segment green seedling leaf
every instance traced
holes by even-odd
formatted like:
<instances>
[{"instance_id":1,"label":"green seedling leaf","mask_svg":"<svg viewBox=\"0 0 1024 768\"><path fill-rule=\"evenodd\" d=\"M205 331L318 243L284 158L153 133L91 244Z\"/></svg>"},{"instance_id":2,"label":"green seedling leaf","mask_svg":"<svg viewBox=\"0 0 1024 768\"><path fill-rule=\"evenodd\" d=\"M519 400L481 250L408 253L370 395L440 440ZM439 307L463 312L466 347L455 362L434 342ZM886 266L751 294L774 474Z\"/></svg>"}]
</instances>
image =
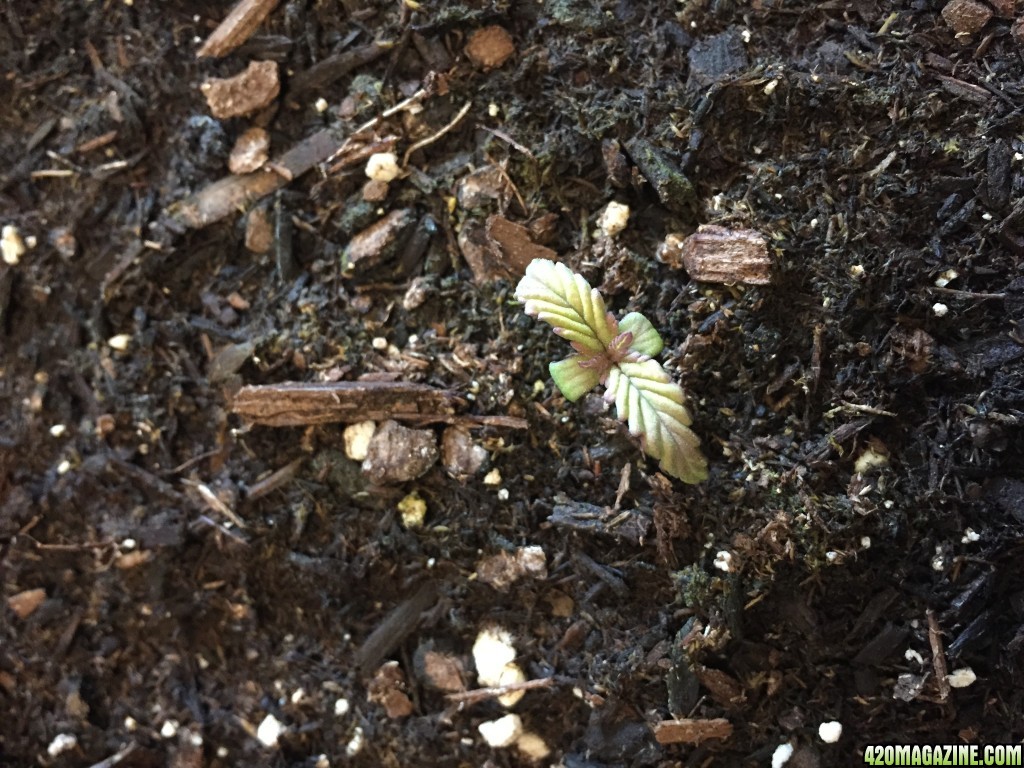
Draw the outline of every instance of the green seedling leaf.
<instances>
[{"instance_id":1,"label":"green seedling leaf","mask_svg":"<svg viewBox=\"0 0 1024 768\"><path fill-rule=\"evenodd\" d=\"M582 355L574 355L564 360L549 364L549 371L556 385L564 397L572 403L594 388L600 381L602 373L599 369L579 365L588 358Z\"/></svg>"},{"instance_id":2,"label":"green seedling leaf","mask_svg":"<svg viewBox=\"0 0 1024 768\"><path fill-rule=\"evenodd\" d=\"M662 469L687 483L699 483L708 477L706 461L699 448L699 439L689 428L691 417L684 404L685 398L682 390L654 359L638 363L622 362L610 369L606 382L605 400L615 403L618 418L627 422L630 433L640 437L645 451L660 462Z\"/></svg>"},{"instance_id":3,"label":"green seedling leaf","mask_svg":"<svg viewBox=\"0 0 1024 768\"><path fill-rule=\"evenodd\" d=\"M574 273L562 264L545 259L534 259L528 267L515 292L515 298L524 304L526 313L550 324L558 335L578 344L581 352L601 355L616 334L614 317L610 319L603 298L583 277Z\"/></svg>"},{"instance_id":4,"label":"green seedling leaf","mask_svg":"<svg viewBox=\"0 0 1024 768\"><path fill-rule=\"evenodd\" d=\"M630 332L634 336L629 349L648 357L654 357L662 351L664 345L661 337L652 324L645 316L637 312L632 312L625 315L619 323L619 332Z\"/></svg>"},{"instance_id":5,"label":"green seedling leaf","mask_svg":"<svg viewBox=\"0 0 1024 768\"><path fill-rule=\"evenodd\" d=\"M516 299L524 303L526 313L550 324L555 333L570 341L577 354L549 365L549 370L560 392L573 403L601 382L606 388L605 400L615 403L618 418L626 422L630 432L639 438L645 451L659 461L662 470L688 483L697 483L708 477L707 463L700 450L698 437L689 428L691 421L682 390L652 357L663 350L663 340L651 322L640 313L629 313L619 322L607 311L603 298L584 278L563 265L546 259L536 259L529 265L515 292Z\"/></svg>"}]
</instances>

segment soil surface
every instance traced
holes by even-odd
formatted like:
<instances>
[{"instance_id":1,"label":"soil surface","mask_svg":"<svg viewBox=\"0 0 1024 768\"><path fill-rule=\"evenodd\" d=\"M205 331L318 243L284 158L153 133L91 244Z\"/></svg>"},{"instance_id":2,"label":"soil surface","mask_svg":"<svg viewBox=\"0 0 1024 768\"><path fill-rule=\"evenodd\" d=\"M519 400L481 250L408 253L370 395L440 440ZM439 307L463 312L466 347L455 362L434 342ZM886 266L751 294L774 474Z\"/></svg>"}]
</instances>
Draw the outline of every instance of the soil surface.
<instances>
[{"instance_id":1,"label":"soil surface","mask_svg":"<svg viewBox=\"0 0 1024 768\"><path fill-rule=\"evenodd\" d=\"M1024 176L1022 32L1013 0L891 3L760 0L441 3L284 0L248 38L219 58L195 56L231 4L169 0L8 0L0 6L0 224L8 228L0 281L0 764L23 766L567 766L768 766L779 744L793 745L792 766L859 765L865 745L894 742L992 744L1024 739L1024 549ZM661 360L686 390L711 476L689 486L664 476L596 393L570 404L553 388L546 366L570 350L511 297L531 257L557 257L600 287L613 312L642 311L666 340ZM296 426L251 425L232 410L242 385L351 382L407 393L380 412L359 400L349 421L375 417L391 437L373 466L316 407ZM760 232L772 258L770 284L706 283L656 256L667 235L689 236L702 223ZM215 119L202 83L239 74L252 62L274 62L281 84L245 83L230 96L248 113ZM472 649L487 628L509 637L497 682L528 680L518 702L477 690L489 679ZM235 142L253 126L268 132L271 162L235 188L226 164ZM528 737L491 747L477 727L514 711ZM611 200L630 206L629 227L610 238L597 225ZM367 157L394 152L400 176L367 184ZM432 400L441 397L439 420L407 418ZM822 740L820 724L841 722L839 741ZM291 400L270 388L261 407Z\"/></svg>"}]
</instances>

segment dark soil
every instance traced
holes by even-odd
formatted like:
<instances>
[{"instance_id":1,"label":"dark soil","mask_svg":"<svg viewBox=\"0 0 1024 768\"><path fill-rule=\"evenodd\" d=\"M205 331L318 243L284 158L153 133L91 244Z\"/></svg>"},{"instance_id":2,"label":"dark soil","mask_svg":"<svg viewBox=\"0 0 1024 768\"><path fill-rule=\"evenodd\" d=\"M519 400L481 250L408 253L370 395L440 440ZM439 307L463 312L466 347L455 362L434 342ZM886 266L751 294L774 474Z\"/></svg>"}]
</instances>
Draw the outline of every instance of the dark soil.
<instances>
[{"instance_id":1,"label":"dark soil","mask_svg":"<svg viewBox=\"0 0 1024 768\"><path fill-rule=\"evenodd\" d=\"M429 3L285 1L241 48L218 60L194 56L230 3L9 0L0 5L0 223L36 240L15 265L0 264L0 577L0 764L75 766L526 765L520 751L487 747L476 727L506 712L492 697L460 704L436 689L422 662L427 649L463 664L466 687L477 687L471 650L480 629L498 623L510 632L527 679L551 678L514 707L552 752L542 763L568 766L767 765L782 742L797 747L790 765L856 765L866 744L901 742L1004 743L1024 739L1024 579L1019 566L1024 534L1024 201L1024 67L1011 13L957 37L934 2L593 2ZM645 312L667 341L663 358L687 391L712 474L698 487L663 479L596 394L570 405L555 391L545 368L568 348L511 299L519 268L482 236L491 271L466 265L467 241L494 213L527 225L621 311ZM470 430L489 460L475 475L454 478L440 463L412 482L373 487L345 455L341 425L247 429L230 407L240 384L359 379L370 375L427 384L459 395L459 417L522 417L528 430L496 422ZM449 131L415 153L382 202L363 203L363 163L323 164L260 201L275 238L266 255L246 250L242 212L205 227L184 227L175 205L224 175L232 142L253 123L267 127L275 157L328 127L340 139L431 81L422 111L379 121L376 138L396 137L397 157L471 108ZM762 232L774 256L770 286L703 285L654 258L667 233L691 233L701 222ZM251 59L281 63L282 94L253 118L211 119L199 84L242 71ZM542 547L548 572L499 589L474 576L482 559L527 545ZM659 745L652 727L671 717L729 720L732 735L698 744ZM345 249L369 225L394 210L407 210L397 244L352 265ZM468 35L491 24L510 31L516 54L490 72L465 57ZM612 242L595 234L598 213L613 198L632 207L631 225ZM497 195L464 205L454 198L470 172L490 168ZM424 527L404 528L396 504L415 490L428 504ZM331 55L360 49L339 72L300 77ZM269 714L285 726L276 746L262 746L255 731ZM970 667L977 682L949 690L942 672ZM842 722L840 742L823 743L819 723ZM597 509L582 528L566 525L566 513ZM645 537L631 538L607 523L622 516ZM413 280L427 300L402 304ZM373 41L395 43L381 55L364 55ZM59 734L78 741L61 753Z\"/></svg>"}]
</instances>

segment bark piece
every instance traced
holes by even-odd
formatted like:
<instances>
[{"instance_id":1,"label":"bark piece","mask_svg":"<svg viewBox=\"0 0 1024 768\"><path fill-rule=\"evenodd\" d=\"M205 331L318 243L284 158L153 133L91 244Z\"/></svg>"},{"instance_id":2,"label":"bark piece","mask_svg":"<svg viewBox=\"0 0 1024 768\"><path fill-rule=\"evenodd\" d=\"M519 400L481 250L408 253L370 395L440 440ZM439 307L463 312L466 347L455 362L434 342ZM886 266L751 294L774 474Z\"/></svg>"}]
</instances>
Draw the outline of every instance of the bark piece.
<instances>
[{"instance_id":1,"label":"bark piece","mask_svg":"<svg viewBox=\"0 0 1024 768\"><path fill-rule=\"evenodd\" d=\"M647 538L651 524L651 518L637 510L630 510L611 515L605 508L583 502L571 501L567 503L555 505L547 521L557 526L574 529L581 532L594 533L613 536L639 545Z\"/></svg>"},{"instance_id":2,"label":"bark piece","mask_svg":"<svg viewBox=\"0 0 1024 768\"><path fill-rule=\"evenodd\" d=\"M362 465L362 473L369 480L378 485L404 482L415 479L425 474L438 459L438 451L433 431L405 427L392 420L387 420L378 428L370 442L367 456Z\"/></svg>"},{"instance_id":3,"label":"bark piece","mask_svg":"<svg viewBox=\"0 0 1024 768\"><path fill-rule=\"evenodd\" d=\"M558 256L552 249L535 244L525 226L512 222L498 214L488 218L485 228L468 224L459 232L458 243L461 251L473 273L475 282L482 284L498 279L520 279L531 261L538 258L542 259L557 260Z\"/></svg>"},{"instance_id":4,"label":"bark piece","mask_svg":"<svg viewBox=\"0 0 1024 768\"><path fill-rule=\"evenodd\" d=\"M466 55L474 65L483 69L493 69L501 66L515 53L515 45L510 35L502 26L493 25L478 30L471 35L465 48Z\"/></svg>"},{"instance_id":5,"label":"bark piece","mask_svg":"<svg viewBox=\"0 0 1024 768\"><path fill-rule=\"evenodd\" d=\"M976 0L951 0L943 8L941 13L947 24L958 34L974 34L980 31L988 22L992 18L993 12L988 6Z\"/></svg>"},{"instance_id":6,"label":"bark piece","mask_svg":"<svg viewBox=\"0 0 1024 768\"><path fill-rule=\"evenodd\" d=\"M381 263L394 255L403 235L416 223L417 218L414 209L404 208L391 211L376 222L352 237L343 254L343 267L346 271L352 269L368 269Z\"/></svg>"},{"instance_id":7,"label":"bark piece","mask_svg":"<svg viewBox=\"0 0 1024 768\"><path fill-rule=\"evenodd\" d=\"M698 745L710 739L726 740L732 735L733 727L729 721L723 718L703 719L687 719L682 719L662 721L654 726L654 732L655 738L659 744L671 744L682 743Z\"/></svg>"},{"instance_id":8,"label":"bark piece","mask_svg":"<svg viewBox=\"0 0 1024 768\"><path fill-rule=\"evenodd\" d=\"M378 666L418 625L422 613L434 605L437 599L437 586L433 581L429 581L422 584L415 593L394 608L380 624L374 629L354 655L355 665L364 673Z\"/></svg>"},{"instance_id":9,"label":"bark piece","mask_svg":"<svg viewBox=\"0 0 1024 768\"><path fill-rule=\"evenodd\" d=\"M222 57L244 43L253 33L278 4L280 0L240 0L207 39L197 53L197 57Z\"/></svg>"},{"instance_id":10,"label":"bark piece","mask_svg":"<svg viewBox=\"0 0 1024 768\"><path fill-rule=\"evenodd\" d=\"M311 383L289 382L278 384L241 387L232 404L232 411L255 424L270 426L302 426L314 424L349 423L395 419L419 424L451 420L458 398L451 392L416 383L377 381Z\"/></svg>"},{"instance_id":11,"label":"bark piece","mask_svg":"<svg viewBox=\"0 0 1024 768\"><path fill-rule=\"evenodd\" d=\"M228 162L228 167L231 173L238 174L250 173L256 171L267 162L270 143L269 133L263 128L254 126L248 129L240 135L231 151Z\"/></svg>"},{"instance_id":12,"label":"bark piece","mask_svg":"<svg viewBox=\"0 0 1024 768\"><path fill-rule=\"evenodd\" d=\"M669 234L657 253L661 261L675 268L683 266L693 279L704 282L729 283L766 284L770 282L771 261L765 239L758 231L744 229L734 230L715 225L701 225L695 233L684 239L680 235Z\"/></svg>"},{"instance_id":13,"label":"bark piece","mask_svg":"<svg viewBox=\"0 0 1024 768\"><path fill-rule=\"evenodd\" d=\"M696 207L697 198L691 181L660 149L648 141L639 137L634 137L625 143L625 149L642 175L652 186L662 204L671 210L680 213L687 213Z\"/></svg>"},{"instance_id":14,"label":"bark piece","mask_svg":"<svg viewBox=\"0 0 1024 768\"><path fill-rule=\"evenodd\" d=\"M280 83L277 63L273 61L252 61L244 71L230 78L212 78L203 83L200 88L206 99L212 115L220 120L250 114L267 106L280 94Z\"/></svg>"}]
</instances>

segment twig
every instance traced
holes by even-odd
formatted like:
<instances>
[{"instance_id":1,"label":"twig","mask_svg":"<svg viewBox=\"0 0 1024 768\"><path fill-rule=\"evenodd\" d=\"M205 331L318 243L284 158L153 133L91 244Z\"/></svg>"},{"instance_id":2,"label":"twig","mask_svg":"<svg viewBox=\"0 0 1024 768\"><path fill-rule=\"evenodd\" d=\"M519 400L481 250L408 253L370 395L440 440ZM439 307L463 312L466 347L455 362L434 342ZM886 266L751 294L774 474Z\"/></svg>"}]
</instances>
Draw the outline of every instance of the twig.
<instances>
[{"instance_id":1,"label":"twig","mask_svg":"<svg viewBox=\"0 0 1024 768\"><path fill-rule=\"evenodd\" d=\"M497 698L509 693L532 690L552 688L555 684L555 678L547 677L495 687L480 688L467 691L449 694L445 697L450 701L459 704L472 705L488 699Z\"/></svg>"},{"instance_id":2,"label":"twig","mask_svg":"<svg viewBox=\"0 0 1024 768\"><path fill-rule=\"evenodd\" d=\"M977 292L940 287L929 287L930 291L963 298L971 298L985 300L1001 300L1006 298L1005 292L989 293L991 292Z\"/></svg>"},{"instance_id":3,"label":"twig","mask_svg":"<svg viewBox=\"0 0 1024 768\"><path fill-rule=\"evenodd\" d=\"M929 643L932 653L932 660L938 688L940 701L946 701L950 693L950 686L947 675L947 667L945 654L942 643L941 634L937 619L933 610L929 609L926 613L928 624Z\"/></svg>"},{"instance_id":4,"label":"twig","mask_svg":"<svg viewBox=\"0 0 1024 768\"><path fill-rule=\"evenodd\" d=\"M207 39L197 53L197 57L222 57L244 43L278 4L279 0L240 0Z\"/></svg>"},{"instance_id":5,"label":"twig","mask_svg":"<svg viewBox=\"0 0 1024 768\"><path fill-rule=\"evenodd\" d=\"M453 120L446 125L434 134L419 141L409 147L406 151L403 157L402 166L406 166L412 153L435 142L446 134L456 126L466 115L472 106L472 101L466 103Z\"/></svg>"}]
</instances>

